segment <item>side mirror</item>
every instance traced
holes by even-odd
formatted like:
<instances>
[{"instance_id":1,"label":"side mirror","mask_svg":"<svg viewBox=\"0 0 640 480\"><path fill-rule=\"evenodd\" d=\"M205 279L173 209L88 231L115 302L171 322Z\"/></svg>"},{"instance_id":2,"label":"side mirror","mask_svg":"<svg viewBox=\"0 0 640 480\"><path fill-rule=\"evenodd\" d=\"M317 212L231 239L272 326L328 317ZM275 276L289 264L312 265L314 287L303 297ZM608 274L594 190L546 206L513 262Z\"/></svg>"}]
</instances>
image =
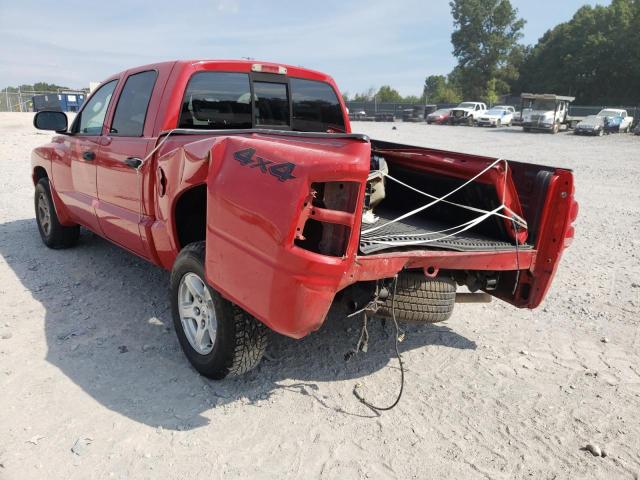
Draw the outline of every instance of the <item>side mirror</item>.
<instances>
[{"instance_id":1,"label":"side mirror","mask_svg":"<svg viewBox=\"0 0 640 480\"><path fill-rule=\"evenodd\" d=\"M33 124L36 129L45 130L52 130L58 133L66 132L68 127L68 120L66 114L60 111L39 111L34 117Z\"/></svg>"}]
</instances>

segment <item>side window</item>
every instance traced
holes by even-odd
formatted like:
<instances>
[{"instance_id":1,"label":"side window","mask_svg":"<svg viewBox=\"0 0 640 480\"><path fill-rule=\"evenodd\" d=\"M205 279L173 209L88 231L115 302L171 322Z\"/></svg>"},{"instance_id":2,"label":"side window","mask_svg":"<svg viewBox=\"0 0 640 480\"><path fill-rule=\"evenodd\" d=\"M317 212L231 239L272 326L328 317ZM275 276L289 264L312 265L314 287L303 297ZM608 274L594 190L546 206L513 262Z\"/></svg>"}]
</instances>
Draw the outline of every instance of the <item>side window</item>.
<instances>
[{"instance_id":1,"label":"side window","mask_svg":"<svg viewBox=\"0 0 640 480\"><path fill-rule=\"evenodd\" d=\"M197 72L191 77L185 91L178 124L178 128L215 129L247 129L252 128L252 110L249 78L248 74L242 73L208 72Z\"/></svg>"},{"instance_id":2,"label":"side window","mask_svg":"<svg viewBox=\"0 0 640 480\"><path fill-rule=\"evenodd\" d=\"M89 100L85 107L75 120L72 132L84 135L100 135L102 130L105 116L114 90L118 80L112 80L99 88Z\"/></svg>"},{"instance_id":3,"label":"side window","mask_svg":"<svg viewBox=\"0 0 640 480\"><path fill-rule=\"evenodd\" d=\"M292 129L300 131L313 131L324 132L331 128L345 129L343 113L338 99L334 90L329 84L322 82L295 78L291 78L290 82L292 94L292 106L293 112Z\"/></svg>"},{"instance_id":4,"label":"side window","mask_svg":"<svg viewBox=\"0 0 640 480\"><path fill-rule=\"evenodd\" d=\"M129 76L126 81L118 100L110 131L112 135L136 137L142 136L146 114L157 76L157 71L146 71Z\"/></svg>"},{"instance_id":5,"label":"side window","mask_svg":"<svg viewBox=\"0 0 640 480\"><path fill-rule=\"evenodd\" d=\"M282 83L272 83L253 81L256 110L256 126L263 125L284 126L289 124L289 103L288 98L287 85Z\"/></svg>"}]
</instances>

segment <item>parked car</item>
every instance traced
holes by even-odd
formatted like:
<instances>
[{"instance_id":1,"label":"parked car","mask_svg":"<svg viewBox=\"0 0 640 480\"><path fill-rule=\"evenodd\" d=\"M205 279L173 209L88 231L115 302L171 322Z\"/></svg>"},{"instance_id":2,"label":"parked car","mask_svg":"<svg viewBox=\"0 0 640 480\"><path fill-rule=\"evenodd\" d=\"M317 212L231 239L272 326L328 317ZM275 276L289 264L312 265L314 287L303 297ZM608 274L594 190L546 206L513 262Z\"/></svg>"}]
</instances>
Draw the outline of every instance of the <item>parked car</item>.
<instances>
[{"instance_id":1,"label":"parked car","mask_svg":"<svg viewBox=\"0 0 640 480\"><path fill-rule=\"evenodd\" d=\"M427 116L426 120L428 124L443 124L448 122L449 115L450 113L450 109L439 109L432 113Z\"/></svg>"},{"instance_id":2,"label":"parked car","mask_svg":"<svg viewBox=\"0 0 640 480\"><path fill-rule=\"evenodd\" d=\"M486 299L488 294L521 308L536 308L547 293L563 252L574 236L573 222L578 214L572 170L468 154L395 144L352 133L344 103L335 82L327 75L299 67L247 61L169 61L142 66L110 76L91 94L69 128L64 112L42 111L33 116L35 128L57 132L49 144L33 149L30 173L34 186L36 224L43 243L50 248L69 248L79 241L80 225L152 263L171 271L169 295L174 327L184 353L198 373L217 379L246 372L259 363L268 342L267 328L298 340L321 327L337 294L350 305L369 305L374 315L426 324L450 318L456 299ZM144 278L126 287L144 297ZM457 296L457 284L482 293ZM433 209L423 207L432 197L441 200ZM444 200L455 185L455 202ZM409 222L401 221L405 212L414 212ZM469 224L470 215L482 214L475 219L479 225ZM395 188L383 188L393 178Z\"/></svg>"},{"instance_id":3,"label":"parked car","mask_svg":"<svg viewBox=\"0 0 640 480\"><path fill-rule=\"evenodd\" d=\"M514 107L510 106L494 106L478 118L477 123L478 126L490 126L494 127L507 126L511 126L513 121L513 117L515 113Z\"/></svg>"},{"instance_id":4,"label":"parked car","mask_svg":"<svg viewBox=\"0 0 640 480\"><path fill-rule=\"evenodd\" d=\"M403 110L402 117L403 122L421 122L425 121L425 117L426 107L425 105L417 105L410 107Z\"/></svg>"},{"instance_id":5,"label":"parked car","mask_svg":"<svg viewBox=\"0 0 640 480\"><path fill-rule=\"evenodd\" d=\"M395 121L395 117L393 112L376 112L374 116L376 122L391 122Z\"/></svg>"},{"instance_id":6,"label":"parked car","mask_svg":"<svg viewBox=\"0 0 640 480\"><path fill-rule=\"evenodd\" d=\"M364 119L367 115L365 110L360 109L352 112L349 112L349 118L350 120L359 121Z\"/></svg>"},{"instance_id":7,"label":"parked car","mask_svg":"<svg viewBox=\"0 0 640 480\"><path fill-rule=\"evenodd\" d=\"M605 132L605 118L601 116L595 115L590 115L576 125L574 129L574 135L593 135L602 136Z\"/></svg>"},{"instance_id":8,"label":"parked car","mask_svg":"<svg viewBox=\"0 0 640 480\"><path fill-rule=\"evenodd\" d=\"M602 109L597 115L601 117L609 117L615 119L613 122L609 122L610 125L606 128L607 133L615 133L622 132L627 133L631 131L631 127L633 123L634 118L631 116L629 116L627 110L621 109ZM615 131L615 126L617 126L619 130Z\"/></svg>"},{"instance_id":9,"label":"parked car","mask_svg":"<svg viewBox=\"0 0 640 480\"><path fill-rule=\"evenodd\" d=\"M485 103L477 102L463 102L456 107L450 110L450 114L448 120L451 125L457 125L462 124L471 126L475 125L480 116L481 116L486 112L487 108Z\"/></svg>"},{"instance_id":10,"label":"parked car","mask_svg":"<svg viewBox=\"0 0 640 480\"><path fill-rule=\"evenodd\" d=\"M552 94L537 94L523 93L521 96L521 101L522 123L523 131L528 132L534 130L546 131L554 134L569 127L568 110L570 103L575 100L575 97L563 96Z\"/></svg>"}]
</instances>

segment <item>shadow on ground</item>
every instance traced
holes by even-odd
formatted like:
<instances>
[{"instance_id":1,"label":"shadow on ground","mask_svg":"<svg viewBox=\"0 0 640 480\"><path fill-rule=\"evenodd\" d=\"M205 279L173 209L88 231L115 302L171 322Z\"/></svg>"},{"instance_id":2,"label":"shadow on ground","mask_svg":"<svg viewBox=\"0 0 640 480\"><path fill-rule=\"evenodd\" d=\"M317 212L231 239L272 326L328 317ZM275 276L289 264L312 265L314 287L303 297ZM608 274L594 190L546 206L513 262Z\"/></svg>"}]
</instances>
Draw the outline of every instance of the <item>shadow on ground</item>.
<instances>
[{"instance_id":1,"label":"shadow on ground","mask_svg":"<svg viewBox=\"0 0 640 480\"><path fill-rule=\"evenodd\" d=\"M49 250L41 243L34 219L0 224L0 252L23 285L45 309L45 333L48 350L46 359L101 404L138 422L170 429L193 429L207 424L208 420L202 412L236 402L253 403L267 400L282 389L313 397L323 406L348 413L338 407L332 407L320 393L317 383L362 378L386 367L394 355L392 347L392 327L376 321L369 328L371 339L368 354L360 354L346 361L345 356L357 343L360 323L332 314L319 331L299 341L273 334L266 357L258 368L243 377L214 382L198 375L189 365L182 353L173 330L167 290L169 274L126 252L89 232L83 231L78 247L68 250ZM409 326L400 350L405 351L429 345L441 345L458 349L475 349L475 343L440 325Z\"/></svg>"}]
</instances>

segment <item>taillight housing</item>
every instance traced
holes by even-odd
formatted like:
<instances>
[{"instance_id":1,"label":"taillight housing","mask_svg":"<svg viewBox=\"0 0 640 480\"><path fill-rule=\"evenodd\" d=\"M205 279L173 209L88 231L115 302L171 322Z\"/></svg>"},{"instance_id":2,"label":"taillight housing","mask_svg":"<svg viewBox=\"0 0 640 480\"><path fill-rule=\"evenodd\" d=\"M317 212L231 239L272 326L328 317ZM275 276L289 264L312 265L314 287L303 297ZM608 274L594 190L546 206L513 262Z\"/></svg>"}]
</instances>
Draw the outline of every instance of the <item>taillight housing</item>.
<instances>
[{"instance_id":1,"label":"taillight housing","mask_svg":"<svg viewBox=\"0 0 640 480\"><path fill-rule=\"evenodd\" d=\"M343 257L346 253L352 229L355 219L355 213L360 186L358 182L334 182L312 182L309 196L305 199L294 236L294 244L299 247L312 252L335 257Z\"/></svg>"}]
</instances>

